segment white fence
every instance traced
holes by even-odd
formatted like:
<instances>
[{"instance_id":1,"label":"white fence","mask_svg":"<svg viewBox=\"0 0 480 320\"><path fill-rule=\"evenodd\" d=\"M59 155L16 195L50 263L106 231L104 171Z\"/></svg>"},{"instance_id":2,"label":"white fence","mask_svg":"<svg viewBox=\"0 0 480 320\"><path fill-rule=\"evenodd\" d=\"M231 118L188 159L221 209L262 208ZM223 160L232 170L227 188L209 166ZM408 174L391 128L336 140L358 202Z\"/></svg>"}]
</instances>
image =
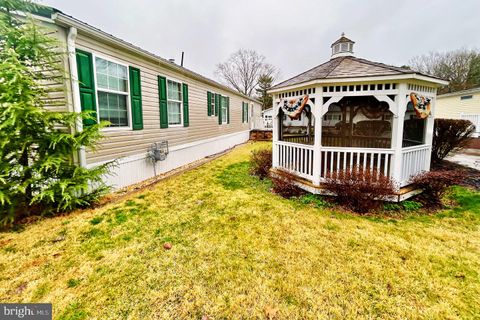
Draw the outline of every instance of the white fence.
<instances>
[{"instance_id":1,"label":"white fence","mask_svg":"<svg viewBox=\"0 0 480 320\"><path fill-rule=\"evenodd\" d=\"M286 142L282 141L278 141L273 145L275 146L278 159L277 163L280 168L285 169L301 177L312 181L313 177L313 146Z\"/></svg>"},{"instance_id":2,"label":"white fence","mask_svg":"<svg viewBox=\"0 0 480 320\"><path fill-rule=\"evenodd\" d=\"M427 145L420 145L404 148L402 150L402 165L401 186L407 185L411 177L416 175L422 172L422 171L426 171L429 167L429 154L431 151L431 147Z\"/></svg>"},{"instance_id":3,"label":"white fence","mask_svg":"<svg viewBox=\"0 0 480 320\"><path fill-rule=\"evenodd\" d=\"M480 114L463 114L463 113L460 115L462 119L471 121L474 125L475 126L475 130L472 136L476 138L480 137Z\"/></svg>"},{"instance_id":4,"label":"white fence","mask_svg":"<svg viewBox=\"0 0 480 320\"><path fill-rule=\"evenodd\" d=\"M387 176L391 176L391 168L394 150L388 149L358 148L348 148L322 147L321 152L321 167L320 174L321 178L326 178L330 176L334 176L336 172L345 171L350 171L354 169L362 171L368 171Z\"/></svg>"}]
</instances>

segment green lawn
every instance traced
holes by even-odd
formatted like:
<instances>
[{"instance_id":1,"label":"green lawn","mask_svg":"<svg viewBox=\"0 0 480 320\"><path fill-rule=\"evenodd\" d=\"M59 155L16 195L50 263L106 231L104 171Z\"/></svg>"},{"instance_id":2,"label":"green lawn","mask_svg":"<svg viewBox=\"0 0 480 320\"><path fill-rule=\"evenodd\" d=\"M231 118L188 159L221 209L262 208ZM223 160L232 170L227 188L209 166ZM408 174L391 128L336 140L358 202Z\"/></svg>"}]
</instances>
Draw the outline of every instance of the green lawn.
<instances>
[{"instance_id":1,"label":"green lawn","mask_svg":"<svg viewBox=\"0 0 480 320\"><path fill-rule=\"evenodd\" d=\"M149 189L116 203L66 216L42 220L21 230L0 234L0 302L53 302L55 319L134 319L149 318L172 319L226 319L267 318L290 319L346 318L431 319L480 318L480 194L463 188L454 188L452 196L460 205L433 216L412 216L401 219L363 217L315 207L297 200L286 200L270 193L268 184L248 175L248 160L251 150L266 144L249 144L196 169L163 181ZM163 248L165 241L174 245L170 251Z\"/></svg>"}]
</instances>

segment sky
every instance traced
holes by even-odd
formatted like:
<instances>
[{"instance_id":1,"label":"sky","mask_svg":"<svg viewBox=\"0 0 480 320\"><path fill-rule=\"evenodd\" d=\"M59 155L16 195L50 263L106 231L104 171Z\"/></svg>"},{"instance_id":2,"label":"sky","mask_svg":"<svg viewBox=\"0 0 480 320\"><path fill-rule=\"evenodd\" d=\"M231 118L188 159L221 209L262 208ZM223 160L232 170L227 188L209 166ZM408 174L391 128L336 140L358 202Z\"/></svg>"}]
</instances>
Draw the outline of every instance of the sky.
<instances>
[{"instance_id":1,"label":"sky","mask_svg":"<svg viewBox=\"0 0 480 320\"><path fill-rule=\"evenodd\" d=\"M384 0L370 0L366 1L344 0L327 1L321 0L201 0L44 0L39 2L54 7L63 12L164 58L174 58L178 64L183 50L185 54L184 66L207 77L218 80L214 72L218 63L223 62L238 49L252 49L265 56L268 62L281 70L277 82L289 78L329 60L331 53L330 45L339 38L342 32L355 43L354 48L355 56L398 66L405 65L412 57L434 51L447 51L462 48L480 48L480 0L449 1L445 0L404 0L400 1Z\"/></svg>"}]
</instances>

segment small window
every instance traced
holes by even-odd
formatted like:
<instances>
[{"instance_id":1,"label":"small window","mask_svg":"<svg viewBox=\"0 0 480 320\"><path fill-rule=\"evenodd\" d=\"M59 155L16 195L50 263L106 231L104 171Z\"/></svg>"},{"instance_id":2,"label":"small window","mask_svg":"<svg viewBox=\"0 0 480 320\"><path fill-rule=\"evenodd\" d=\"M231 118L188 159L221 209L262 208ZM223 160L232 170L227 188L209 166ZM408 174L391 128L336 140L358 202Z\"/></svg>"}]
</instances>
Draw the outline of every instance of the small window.
<instances>
[{"instance_id":1,"label":"small window","mask_svg":"<svg viewBox=\"0 0 480 320\"><path fill-rule=\"evenodd\" d=\"M128 86L127 67L98 57L95 57L95 71L97 87L98 109L98 116L100 121L109 121L110 123L109 127L129 127L128 106Z\"/></svg>"},{"instance_id":2,"label":"small window","mask_svg":"<svg viewBox=\"0 0 480 320\"><path fill-rule=\"evenodd\" d=\"M215 107L215 93L212 92L210 95L211 95L210 104L211 116L215 116L216 115L215 112L216 112Z\"/></svg>"},{"instance_id":3,"label":"small window","mask_svg":"<svg viewBox=\"0 0 480 320\"><path fill-rule=\"evenodd\" d=\"M460 99L462 100L466 100L471 99L474 97L471 95L467 95L465 96L461 96Z\"/></svg>"},{"instance_id":4,"label":"small window","mask_svg":"<svg viewBox=\"0 0 480 320\"><path fill-rule=\"evenodd\" d=\"M182 96L181 83L170 80L167 80L167 101L168 119L169 125L182 125Z\"/></svg>"},{"instance_id":5,"label":"small window","mask_svg":"<svg viewBox=\"0 0 480 320\"><path fill-rule=\"evenodd\" d=\"M342 43L341 46L341 50L344 51L348 51L348 44L346 43Z\"/></svg>"},{"instance_id":6,"label":"small window","mask_svg":"<svg viewBox=\"0 0 480 320\"><path fill-rule=\"evenodd\" d=\"M245 103L245 107L243 109L243 116L244 122L249 122L248 112L249 110L249 104L247 103Z\"/></svg>"}]
</instances>

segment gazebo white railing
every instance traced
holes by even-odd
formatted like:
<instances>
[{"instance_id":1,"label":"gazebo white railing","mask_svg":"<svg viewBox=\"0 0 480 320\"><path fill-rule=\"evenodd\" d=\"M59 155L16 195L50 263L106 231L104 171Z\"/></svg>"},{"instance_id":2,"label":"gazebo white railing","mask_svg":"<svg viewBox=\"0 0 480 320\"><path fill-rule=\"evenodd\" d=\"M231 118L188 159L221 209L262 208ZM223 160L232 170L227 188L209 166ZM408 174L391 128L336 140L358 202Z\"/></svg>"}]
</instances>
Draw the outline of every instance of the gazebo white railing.
<instances>
[{"instance_id":1,"label":"gazebo white railing","mask_svg":"<svg viewBox=\"0 0 480 320\"><path fill-rule=\"evenodd\" d=\"M410 147L402 148L402 157L401 161L402 165L401 176L401 186L407 185L410 178L424 171L428 171L430 167L429 163L430 159L431 147L428 145L419 145Z\"/></svg>"},{"instance_id":2,"label":"gazebo white railing","mask_svg":"<svg viewBox=\"0 0 480 320\"><path fill-rule=\"evenodd\" d=\"M434 107L435 90L429 87L416 86L403 82L395 84L356 85L316 87L316 90L304 89L288 95L289 99L301 98L305 94L309 94L310 99L314 101L312 108L312 131L296 133L284 132L282 128L281 112L278 106L273 117L273 168L289 171L299 177L308 181L310 186L318 186L329 177L334 177L336 172L358 170L375 172L389 177L401 187L407 186L412 177L430 169L431 145L433 134L433 112L425 119L423 135L423 142L409 136L404 136L404 125L407 121L406 114L411 120L412 112L407 109L410 90L415 90L420 94L429 97L432 101L432 111ZM322 123L331 103L339 103L342 97L370 96L388 104L388 108L392 115L390 137L380 135L376 136L362 136L350 131L344 136L329 129L322 130ZM274 97L280 101L284 95ZM366 140L364 144L362 139Z\"/></svg>"},{"instance_id":3,"label":"gazebo white railing","mask_svg":"<svg viewBox=\"0 0 480 320\"><path fill-rule=\"evenodd\" d=\"M277 167L290 171L298 176L313 182L313 170L314 164L313 160L314 158L313 153L314 149L313 145L307 145L281 141L274 142L275 153L278 156L275 162Z\"/></svg>"}]
</instances>

